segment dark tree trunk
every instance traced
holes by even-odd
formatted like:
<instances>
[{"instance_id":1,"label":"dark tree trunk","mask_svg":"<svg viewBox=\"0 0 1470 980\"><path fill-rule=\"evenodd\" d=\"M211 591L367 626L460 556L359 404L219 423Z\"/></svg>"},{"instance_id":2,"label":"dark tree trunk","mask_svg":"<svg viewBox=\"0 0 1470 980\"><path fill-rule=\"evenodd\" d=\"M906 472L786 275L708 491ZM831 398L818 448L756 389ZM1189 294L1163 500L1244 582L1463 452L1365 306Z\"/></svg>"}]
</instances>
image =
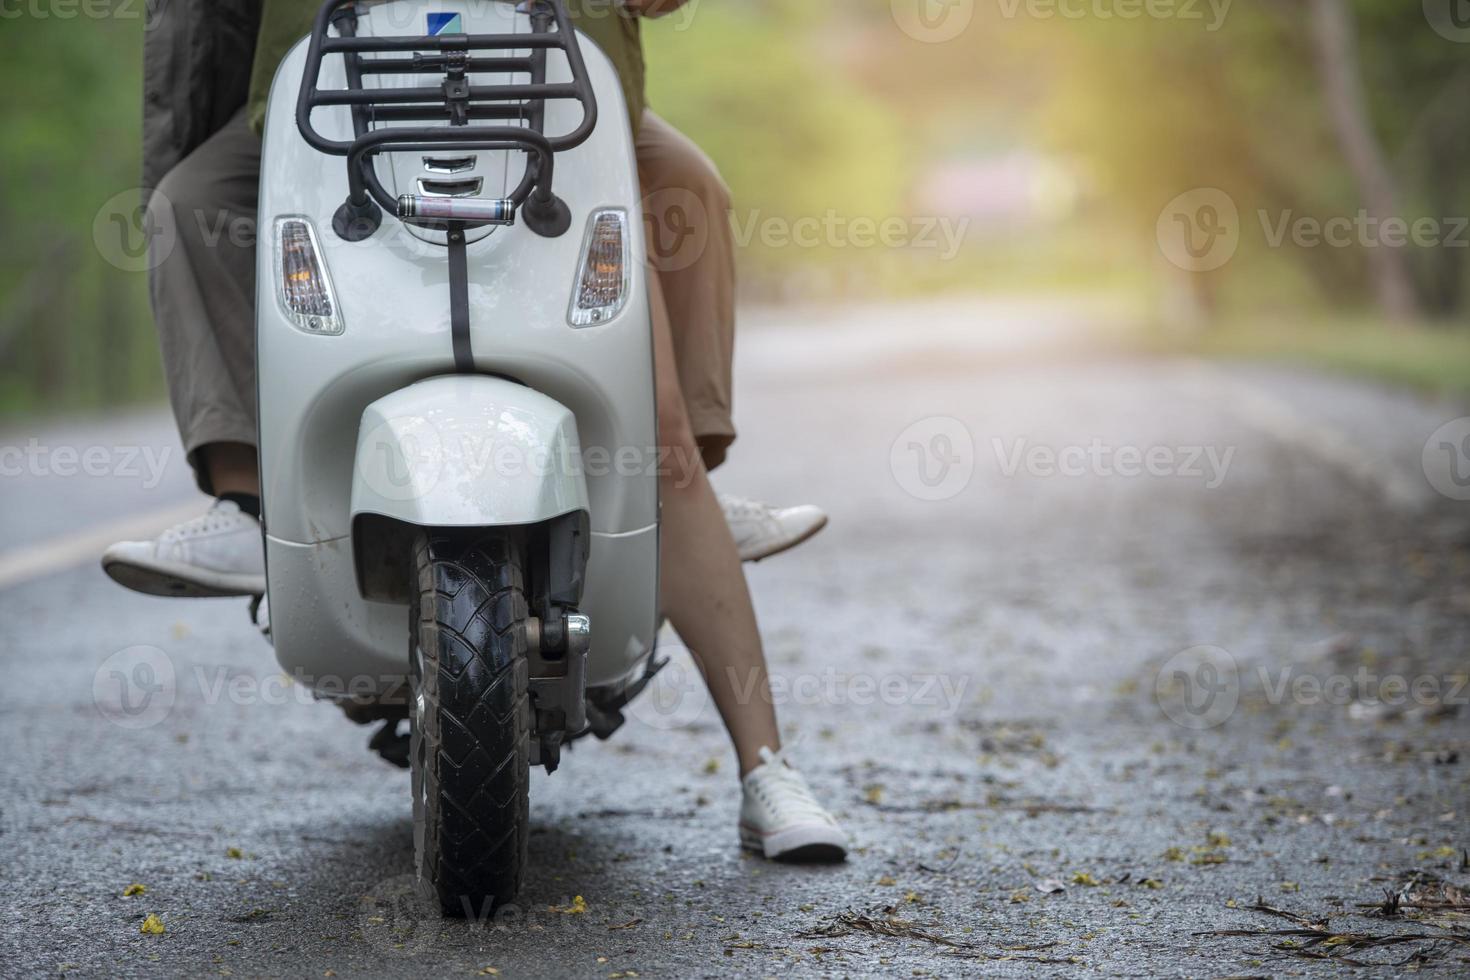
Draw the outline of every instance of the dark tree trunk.
<instances>
[{"instance_id":1,"label":"dark tree trunk","mask_svg":"<svg viewBox=\"0 0 1470 980\"><path fill-rule=\"evenodd\" d=\"M1349 0L1309 0L1324 97L1344 156L1356 183L1364 209L1378 222L1398 214L1399 192L1372 127L1358 59L1356 27ZM1401 250L1380 245L1366 249L1373 287L1380 309L1393 321L1403 324L1413 322L1420 310L1408 264Z\"/></svg>"}]
</instances>

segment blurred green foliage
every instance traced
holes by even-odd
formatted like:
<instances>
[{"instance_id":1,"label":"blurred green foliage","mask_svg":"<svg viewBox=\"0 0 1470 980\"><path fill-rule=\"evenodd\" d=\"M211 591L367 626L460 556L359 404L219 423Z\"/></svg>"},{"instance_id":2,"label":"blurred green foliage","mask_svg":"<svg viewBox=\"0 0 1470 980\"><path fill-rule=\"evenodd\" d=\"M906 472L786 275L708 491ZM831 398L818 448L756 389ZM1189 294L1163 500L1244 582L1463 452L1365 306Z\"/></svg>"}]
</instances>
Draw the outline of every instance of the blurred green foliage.
<instances>
[{"instance_id":1,"label":"blurred green foliage","mask_svg":"<svg viewBox=\"0 0 1470 980\"><path fill-rule=\"evenodd\" d=\"M1055 150L1088 162L1110 222L1142 232L1172 196L1197 187L1220 187L1234 198L1242 218L1241 255L1221 272L1195 276L1195 286L1247 305L1368 302L1366 267L1371 247L1269 246L1262 227L1287 215L1323 220L1356 214L1364 203L1324 100L1324 83L1307 0L1232 4L1218 31L1177 19L1094 22L1085 30L1032 26L1047 64L1048 91L1040 101L1040 134ZM1419 4L1388 0L1341 0L1357 18L1358 79L1367 96L1371 127L1399 191L1394 215L1409 222L1428 216L1448 228L1470 212L1470 177L1463 164L1470 147L1470 45L1449 41L1432 30ZM1464 282L1470 250L1463 245L1405 250L1426 311L1434 317L1463 319L1468 314Z\"/></svg>"},{"instance_id":2,"label":"blurred green foliage","mask_svg":"<svg viewBox=\"0 0 1470 980\"><path fill-rule=\"evenodd\" d=\"M135 194L139 179L142 3L104 17L86 17L79 7L35 7L48 16L25 16L0 22L0 115L5 131L0 143L0 355L0 413L92 407L129 401L159 393L161 377L147 307L145 276L110 265L93 243L93 223L103 203L117 194Z\"/></svg>"}]
</instances>

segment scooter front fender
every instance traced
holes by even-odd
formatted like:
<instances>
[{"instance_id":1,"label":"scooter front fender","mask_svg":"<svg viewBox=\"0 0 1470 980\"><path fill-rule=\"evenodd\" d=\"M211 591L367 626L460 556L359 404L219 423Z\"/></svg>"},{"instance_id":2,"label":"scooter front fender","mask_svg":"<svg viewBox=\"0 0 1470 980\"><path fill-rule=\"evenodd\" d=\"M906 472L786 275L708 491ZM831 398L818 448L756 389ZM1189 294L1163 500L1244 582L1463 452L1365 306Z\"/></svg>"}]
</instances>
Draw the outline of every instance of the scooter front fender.
<instances>
[{"instance_id":1,"label":"scooter front fender","mask_svg":"<svg viewBox=\"0 0 1470 980\"><path fill-rule=\"evenodd\" d=\"M359 428L351 497L351 516L376 515L415 525L433 527L497 526L534 524L590 508L576 421L570 409L544 394L507 379L480 375L456 375L430 378L386 395L365 408Z\"/></svg>"}]
</instances>

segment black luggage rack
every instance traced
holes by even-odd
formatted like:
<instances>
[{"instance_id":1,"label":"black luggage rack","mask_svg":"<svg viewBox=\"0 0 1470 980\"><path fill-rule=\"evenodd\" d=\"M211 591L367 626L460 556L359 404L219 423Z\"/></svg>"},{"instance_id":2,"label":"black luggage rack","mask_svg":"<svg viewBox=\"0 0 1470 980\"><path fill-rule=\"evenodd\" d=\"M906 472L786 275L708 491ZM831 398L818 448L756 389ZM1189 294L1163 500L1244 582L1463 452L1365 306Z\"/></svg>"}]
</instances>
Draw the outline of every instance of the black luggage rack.
<instances>
[{"instance_id":1,"label":"black luggage rack","mask_svg":"<svg viewBox=\"0 0 1470 980\"><path fill-rule=\"evenodd\" d=\"M518 210L528 227L542 236L559 236L570 226L570 210L552 191L554 154L583 144L597 123L596 102L570 18L560 0L524 0L516 10L530 13L530 34L453 34L371 37L357 37L357 0L326 0L316 14L296 109L297 125L307 144L322 152L347 157L349 196L332 219L335 232L351 242L368 238L378 229L384 209L410 224L462 234L464 228L513 223ZM517 186L505 200L403 195L395 200L383 186L375 170L375 155L385 151L421 151L522 150L527 154L526 168ZM325 139L312 125L311 113L320 106L350 106L355 139L346 141ZM563 136L544 134L545 104L548 99L575 99L584 112L579 126ZM440 84L392 88L363 88L363 77L372 74L442 75ZM323 58L334 53L344 57L347 88L318 89ZM573 78L569 83L547 83L547 51L563 50ZM470 84L470 73L507 73L528 75L528 82L494 85ZM449 126L413 126L427 121L447 121ZM482 125L483 121L518 122L522 125Z\"/></svg>"}]
</instances>

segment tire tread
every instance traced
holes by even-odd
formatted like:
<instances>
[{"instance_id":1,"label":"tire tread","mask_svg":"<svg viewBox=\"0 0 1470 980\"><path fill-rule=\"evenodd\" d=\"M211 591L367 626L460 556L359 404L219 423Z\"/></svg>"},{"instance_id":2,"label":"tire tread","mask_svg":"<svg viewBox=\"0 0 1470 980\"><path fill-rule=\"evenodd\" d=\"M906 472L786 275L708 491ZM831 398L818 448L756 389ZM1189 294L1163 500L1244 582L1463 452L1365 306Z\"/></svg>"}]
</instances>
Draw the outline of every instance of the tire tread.
<instances>
[{"instance_id":1,"label":"tire tread","mask_svg":"<svg viewBox=\"0 0 1470 980\"><path fill-rule=\"evenodd\" d=\"M481 915L515 898L527 864L530 713L525 621L528 615L519 542L505 532L425 534L416 547L417 588L413 606L412 639L422 654L422 677L414 656L414 687L425 699L423 732L413 727L414 794L416 861L421 887L450 915Z\"/></svg>"}]
</instances>

